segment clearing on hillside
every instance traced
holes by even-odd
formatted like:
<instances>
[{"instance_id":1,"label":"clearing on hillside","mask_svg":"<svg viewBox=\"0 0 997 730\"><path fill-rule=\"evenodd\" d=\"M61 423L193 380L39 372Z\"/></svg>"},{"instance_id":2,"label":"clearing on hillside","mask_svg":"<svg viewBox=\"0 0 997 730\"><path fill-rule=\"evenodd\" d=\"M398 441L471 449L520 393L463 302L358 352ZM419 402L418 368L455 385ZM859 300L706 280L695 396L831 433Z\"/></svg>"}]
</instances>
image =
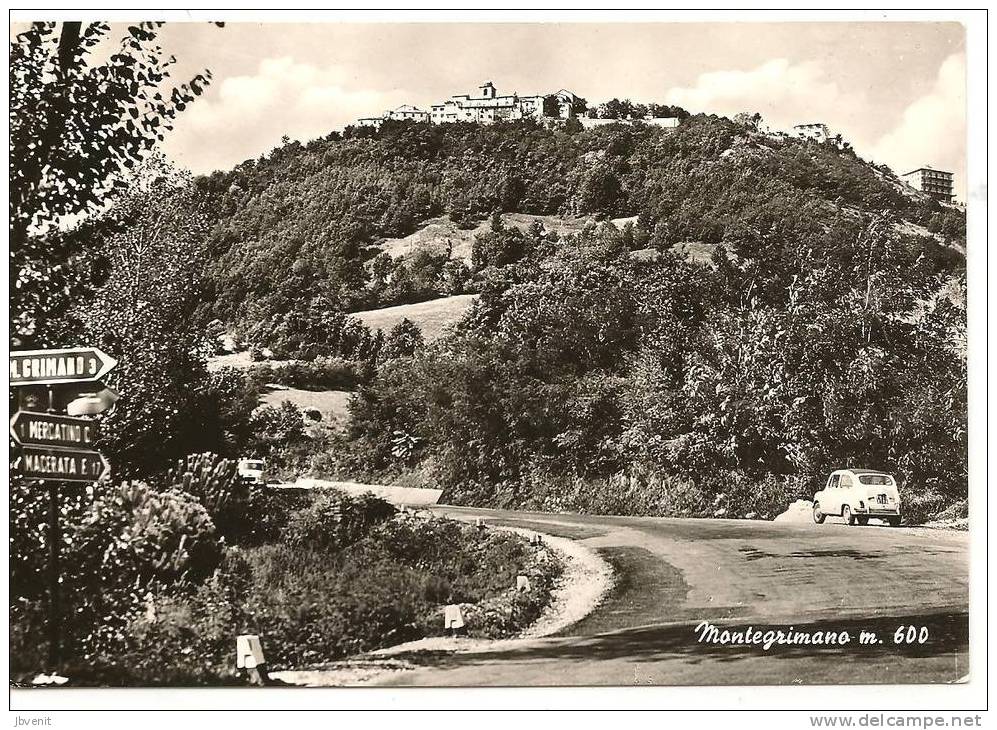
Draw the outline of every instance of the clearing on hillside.
<instances>
[{"instance_id":1,"label":"clearing on hillside","mask_svg":"<svg viewBox=\"0 0 997 730\"><path fill-rule=\"evenodd\" d=\"M325 425L330 426L346 421L349 416L348 403L353 394L349 391L335 390L322 390L316 391L291 388L270 389L261 396L261 402L268 405L279 407L282 402L289 401L301 409L312 407L318 409L323 417L322 421Z\"/></svg>"},{"instance_id":2,"label":"clearing on hillside","mask_svg":"<svg viewBox=\"0 0 997 730\"><path fill-rule=\"evenodd\" d=\"M472 229L462 230L448 217L437 217L425 221L420 229L405 237L384 239L380 244L380 249L394 258L405 257L422 250L437 254L444 253L452 246L451 257L470 263L472 246L475 236L489 230L491 224L490 219L486 219ZM539 220L547 231L557 232L560 237L580 233L587 225L598 222L590 216L564 218L550 215L535 215L519 213L504 213L501 217L504 225L526 231L533 222ZM612 223L622 229L627 222L636 223L636 216L628 218L612 219Z\"/></svg>"},{"instance_id":3,"label":"clearing on hillside","mask_svg":"<svg viewBox=\"0 0 997 730\"><path fill-rule=\"evenodd\" d=\"M356 317L372 330L382 329L386 334L405 317L418 325L426 342L437 339L446 327L457 323L478 296L473 294L466 294L437 299L419 303L402 305L353 313L352 316Z\"/></svg>"}]
</instances>

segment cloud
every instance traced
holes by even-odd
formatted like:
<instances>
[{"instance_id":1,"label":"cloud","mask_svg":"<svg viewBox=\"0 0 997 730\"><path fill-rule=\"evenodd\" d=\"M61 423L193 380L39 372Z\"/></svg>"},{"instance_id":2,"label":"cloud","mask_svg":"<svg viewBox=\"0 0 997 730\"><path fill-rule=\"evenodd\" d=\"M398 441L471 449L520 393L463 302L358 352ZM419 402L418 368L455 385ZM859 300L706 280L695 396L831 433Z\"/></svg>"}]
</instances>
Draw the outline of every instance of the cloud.
<instances>
[{"instance_id":1,"label":"cloud","mask_svg":"<svg viewBox=\"0 0 997 730\"><path fill-rule=\"evenodd\" d=\"M666 93L667 102L685 107L693 112L719 113L730 116L743 111L760 112L772 126L785 127L803 121L817 121L842 105L842 94L837 84L829 80L820 65L814 62L792 63L786 58L775 58L749 70L722 70L700 74L692 86L673 88ZM858 101L848 100L849 107Z\"/></svg>"},{"instance_id":2,"label":"cloud","mask_svg":"<svg viewBox=\"0 0 997 730\"><path fill-rule=\"evenodd\" d=\"M943 62L929 92L902 106L902 100L871 98L856 83L844 89L830 79L819 63L811 61L792 63L784 58L772 59L750 70L722 70L700 74L691 86L672 88L666 95L667 101L695 112L717 113L730 116L742 111L759 111L771 128L788 131L795 123L820 121L827 124L833 133L841 133L864 159L887 164L898 174L926 164L955 172L956 197L964 198L965 172L965 56L956 53ZM888 106L901 110L895 122L882 116Z\"/></svg>"},{"instance_id":3,"label":"cloud","mask_svg":"<svg viewBox=\"0 0 997 730\"><path fill-rule=\"evenodd\" d=\"M363 116L380 115L385 109L404 103L403 94L398 89L383 93L349 88L349 78L341 68L300 63L287 56L261 60L254 74L228 77L218 82L178 117L176 127L165 142L166 151L180 164L198 172L230 167L251 155L263 153L278 144L283 135L302 140L323 136Z\"/></svg>"},{"instance_id":4,"label":"cloud","mask_svg":"<svg viewBox=\"0 0 997 730\"><path fill-rule=\"evenodd\" d=\"M932 89L911 103L904 109L896 126L881 137L872 147L873 158L887 163L899 174L926 164L955 172L957 179L957 193L960 197L965 173L964 146L966 133L965 104L966 67L964 54L955 54L947 58L941 65Z\"/></svg>"}]
</instances>

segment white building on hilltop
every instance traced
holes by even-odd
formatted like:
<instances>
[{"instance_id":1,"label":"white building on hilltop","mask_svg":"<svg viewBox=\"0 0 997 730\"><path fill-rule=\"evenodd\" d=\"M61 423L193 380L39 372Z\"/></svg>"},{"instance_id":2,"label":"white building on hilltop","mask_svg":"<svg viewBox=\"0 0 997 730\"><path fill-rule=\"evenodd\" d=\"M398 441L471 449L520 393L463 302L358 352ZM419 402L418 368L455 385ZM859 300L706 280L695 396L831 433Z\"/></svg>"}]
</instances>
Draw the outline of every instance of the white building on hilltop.
<instances>
[{"instance_id":1,"label":"white building on hilltop","mask_svg":"<svg viewBox=\"0 0 997 730\"><path fill-rule=\"evenodd\" d=\"M818 142L825 142L831 140L831 134L829 129L826 124L818 122L816 123L807 123L794 125L793 130L796 136L805 139L811 139Z\"/></svg>"},{"instance_id":2,"label":"white building on hilltop","mask_svg":"<svg viewBox=\"0 0 997 730\"><path fill-rule=\"evenodd\" d=\"M429 121L430 114L411 105L403 105L395 109L387 111L379 117L371 117L361 118L356 121L359 126L371 127L378 129L386 119L390 119L402 121L407 121L425 122Z\"/></svg>"},{"instance_id":3,"label":"white building on hilltop","mask_svg":"<svg viewBox=\"0 0 997 730\"><path fill-rule=\"evenodd\" d=\"M476 96L464 95L454 95L444 102L431 106L431 121L436 124L454 122L471 122L488 123L500 120L507 120L527 118L539 118L543 116L544 96L540 95L526 96L521 97L517 94L499 95L495 86L490 82L486 82L479 87L480 94Z\"/></svg>"},{"instance_id":4,"label":"white building on hilltop","mask_svg":"<svg viewBox=\"0 0 997 730\"><path fill-rule=\"evenodd\" d=\"M925 193L938 200L945 202L952 202L954 197L953 192L953 186L954 176L952 172L935 169L928 165L900 175L902 180L912 187Z\"/></svg>"},{"instance_id":5,"label":"white building on hilltop","mask_svg":"<svg viewBox=\"0 0 997 730\"><path fill-rule=\"evenodd\" d=\"M516 93L501 96L492 82L488 81L479 86L479 94L474 96L466 94L454 95L445 101L431 106L431 112L425 112L409 105L400 107L379 117L360 118L357 125L379 128L385 119L409 120L437 124L456 122L490 123L503 120L557 118L567 119L575 116L575 109L580 99L572 92L562 89L552 94L529 95L521 96Z\"/></svg>"}]
</instances>

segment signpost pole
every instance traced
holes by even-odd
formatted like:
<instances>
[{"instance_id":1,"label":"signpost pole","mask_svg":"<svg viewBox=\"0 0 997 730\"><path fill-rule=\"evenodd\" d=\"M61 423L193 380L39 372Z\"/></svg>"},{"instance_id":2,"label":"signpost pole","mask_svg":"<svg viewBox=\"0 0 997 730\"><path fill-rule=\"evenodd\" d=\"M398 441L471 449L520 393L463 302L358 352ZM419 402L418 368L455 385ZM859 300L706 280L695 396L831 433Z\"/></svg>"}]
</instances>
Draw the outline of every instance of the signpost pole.
<instances>
[{"instance_id":1,"label":"signpost pole","mask_svg":"<svg viewBox=\"0 0 997 730\"><path fill-rule=\"evenodd\" d=\"M49 495L49 520L48 531L49 553L49 609L48 613L49 653L48 658L51 672L57 675L61 659L61 641L60 620L61 612L59 546L61 539L59 523L59 482L54 480L47 480Z\"/></svg>"},{"instance_id":2,"label":"signpost pole","mask_svg":"<svg viewBox=\"0 0 997 730\"><path fill-rule=\"evenodd\" d=\"M107 476L110 467L104 456L92 449L97 437L96 424L91 420L77 416L94 416L112 406L119 395L99 382L118 362L94 347L17 351L10 353L10 386L17 389L18 410L10 421L10 435L21 451L18 470L25 478L38 480L39 487L48 489L48 626L48 660L50 672L57 676L62 661L61 630L60 541L60 485L78 482L95 482ZM92 390L70 396L64 389L77 388L82 384L92 384ZM43 404L44 397L38 388L45 388L48 404ZM61 398L56 402L57 387Z\"/></svg>"}]
</instances>

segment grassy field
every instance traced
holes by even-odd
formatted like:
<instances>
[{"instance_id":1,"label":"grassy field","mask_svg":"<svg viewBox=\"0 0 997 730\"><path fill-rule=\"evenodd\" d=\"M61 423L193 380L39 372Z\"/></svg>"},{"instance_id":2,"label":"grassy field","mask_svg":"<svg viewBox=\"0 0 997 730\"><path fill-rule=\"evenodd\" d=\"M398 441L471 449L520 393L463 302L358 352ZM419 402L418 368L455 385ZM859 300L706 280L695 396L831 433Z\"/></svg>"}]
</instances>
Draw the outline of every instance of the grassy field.
<instances>
[{"instance_id":1,"label":"grassy field","mask_svg":"<svg viewBox=\"0 0 997 730\"><path fill-rule=\"evenodd\" d=\"M461 230L447 216L426 220L419 230L405 237L384 239L379 247L394 258L404 257L423 249L435 253L444 253L452 246L452 257L470 263L472 244L475 236L488 230L491 224L490 219L484 220L473 229ZM575 217L542 216L518 213L504 213L502 219L504 225L526 231L535 220L541 221L547 231L556 231L562 237L581 232L589 224L595 222L593 218L587 216ZM620 229L628 222L636 223L636 217L611 220Z\"/></svg>"},{"instance_id":2,"label":"grassy field","mask_svg":"<svg viewBox=\"0 0 997 730\"><path fill-rule=\"evenodd\" d=\"M302 409L310 407L317 408L323 415L323 422L330 426L336 423L341 423L348 419L348 404L353 392L336 390L316 391L289 388L271 390L262 396L261 401L267 405L278 406L285 401L289 401Z\"/></svg>"},{"instance_id":3,"label":"grassy field","mask_svg":"<svg viewBox=\"0 0 997 730\"><path fill-rule=\"evenodd\" d=\"M422 331L424 339L429 342L439 337L446 327L455 323L460 319L475 300L477 295L459 295L413 304L409 304L355 313L353 314L372 330L380 329L387 332L405 317L419 326Z\"/></svg>"}]
</instances>

